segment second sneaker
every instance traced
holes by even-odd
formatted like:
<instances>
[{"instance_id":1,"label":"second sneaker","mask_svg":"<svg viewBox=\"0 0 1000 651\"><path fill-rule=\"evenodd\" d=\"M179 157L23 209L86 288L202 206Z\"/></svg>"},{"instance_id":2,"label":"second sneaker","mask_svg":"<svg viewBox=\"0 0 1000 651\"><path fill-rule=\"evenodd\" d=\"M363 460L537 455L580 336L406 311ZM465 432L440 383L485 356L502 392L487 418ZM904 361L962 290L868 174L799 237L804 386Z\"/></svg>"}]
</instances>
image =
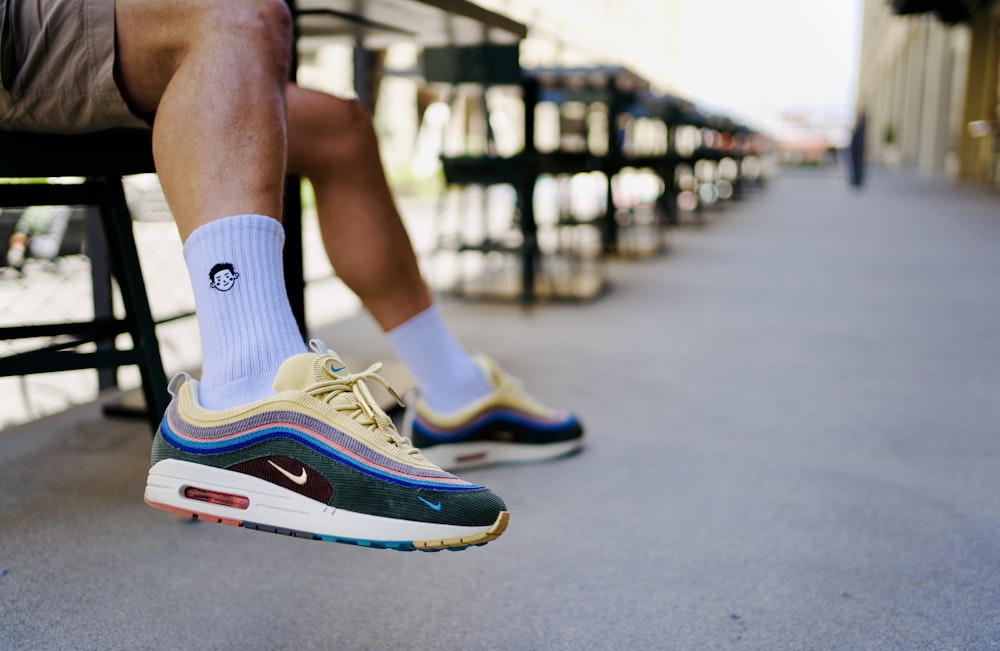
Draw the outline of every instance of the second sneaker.
<instances>
[{"instance_id":1,"label":"second sneaker","mask_svg":"<svg viewBox=\"0 0 1000 651\"><path fill-rule=\"evenodd\" d=\"M583 446L583 429L578 419L571 413L547 407L529 395L520 381L509 375L490 357L479 355L474 360L494 388L490 394L453 413L436 413L418 394L408 400L402 431L427 458L440 467L451 470L497 464L530 462L554 459L577 451Z\"/></svg>"}]
</instances>

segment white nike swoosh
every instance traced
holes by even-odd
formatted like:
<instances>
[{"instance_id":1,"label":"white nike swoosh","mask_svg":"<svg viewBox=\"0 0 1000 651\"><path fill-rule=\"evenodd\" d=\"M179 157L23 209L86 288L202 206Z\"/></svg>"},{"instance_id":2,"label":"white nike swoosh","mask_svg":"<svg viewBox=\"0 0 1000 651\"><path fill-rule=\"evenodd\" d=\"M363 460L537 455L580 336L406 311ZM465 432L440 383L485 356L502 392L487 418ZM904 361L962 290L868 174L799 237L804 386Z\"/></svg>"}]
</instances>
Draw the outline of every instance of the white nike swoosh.
<instances>
[{"instance_id":1,"label":"white nike swoosh","mask_svg":"<svg viewBox=\"0 0 1000 651\"><path fill-rule=\"evenodd\" d=\"M299 485L304 485L307 481L308 476L305 468L303 467L300 475L296 476L272 461L268 460L271 465L291 481Z\"/></svg>"}]
</instances>

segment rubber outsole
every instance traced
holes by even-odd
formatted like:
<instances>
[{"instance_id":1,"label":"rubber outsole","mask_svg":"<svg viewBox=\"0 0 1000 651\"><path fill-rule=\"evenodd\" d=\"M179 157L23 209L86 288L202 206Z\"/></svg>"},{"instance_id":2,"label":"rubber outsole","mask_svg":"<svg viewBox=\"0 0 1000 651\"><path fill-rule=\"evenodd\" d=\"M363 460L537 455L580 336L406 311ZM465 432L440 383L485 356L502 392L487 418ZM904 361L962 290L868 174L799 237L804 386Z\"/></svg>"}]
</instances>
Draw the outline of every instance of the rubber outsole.
<instances>
[{"instance_id":1,"label":"rubber outsole","mask_svg":"<svg viewBox=\"0 0 1000 651\"><path fill-rule=\"evenodd\" d=\"M553 460L572 455L580 451L584 444L583 437L571 440L545 444L518 444L489 441L475 441L460 443L444 443L420 447L421 454L432 463L448 471L500 465L511 465L535 463Z\"/></svg>"},{"instance_id":2,"label":"rubber outsole","mask_svg":"<svg viewBox=\"0 0 1000 651\"><path fill-rule=\"evenodd\" d=\"M423 551L458 550L484 545L497 538L506 530L509 520L508 511L501 511L490 526L467 526L445 525L373 516L334 508L260 479L227 470L167 458L150 468L144 500L152 507L187 518L306 539L349 544L362 547L403 551ZM205 494L237 499L229 504L186 497L189 489ZM260 521L266 514L268 522Z\"/></svg>"},{"instance_id":3,"label":"rubber outsole","mask_svg":"<svg viewBox=\"0 0 1000 651\"><path fill-rule=\"evenodd\" d=\"M501 512L496 521L487 531L476 535L449 539L412 541L383 541L332 536L272 526L264 524L218 517L186 509L182 509L145 500L147 504L155 508L189 519L243 528L310 540L340 543L369 548L402 551L423 551L427 552L450 551L459 551L475 546L482 546L496 539L506 530L509 520L509 512Z\"/></svg>"}]
</instances>

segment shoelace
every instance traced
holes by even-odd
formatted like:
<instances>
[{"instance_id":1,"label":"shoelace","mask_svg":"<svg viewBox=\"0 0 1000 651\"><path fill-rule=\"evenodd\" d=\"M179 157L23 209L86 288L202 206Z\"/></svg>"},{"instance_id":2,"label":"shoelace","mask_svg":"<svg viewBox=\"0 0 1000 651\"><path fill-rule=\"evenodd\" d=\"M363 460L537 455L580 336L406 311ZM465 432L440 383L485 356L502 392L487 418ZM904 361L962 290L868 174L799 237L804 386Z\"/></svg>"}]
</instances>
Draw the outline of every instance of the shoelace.
<instances>
[{"instance_id":1,"label":"shoelace","mask_svg":"<svg viewBox=\"0 0 1000 651\"><path fill-rule=\"evenodd\" d=\"M385 378L377 373L383 367L379 361L362 372L341 374L333 370L339 362L335 352L329 350L320 342L313 340L309 345L321 358L329 378L318 382L306 389L309 394L321 400L337 410L345 413L357 422L373 432L381 432L389 443L394 445L406 454L419 455L419 450L413 447L408 439L399 435L390 417L381 409L367 385L366 381L371 380L382 386L396 401L400 406L405 406L403 401ZM350 396L340 400L336 399L346 393Z\"/></svg>"}]
</instances>

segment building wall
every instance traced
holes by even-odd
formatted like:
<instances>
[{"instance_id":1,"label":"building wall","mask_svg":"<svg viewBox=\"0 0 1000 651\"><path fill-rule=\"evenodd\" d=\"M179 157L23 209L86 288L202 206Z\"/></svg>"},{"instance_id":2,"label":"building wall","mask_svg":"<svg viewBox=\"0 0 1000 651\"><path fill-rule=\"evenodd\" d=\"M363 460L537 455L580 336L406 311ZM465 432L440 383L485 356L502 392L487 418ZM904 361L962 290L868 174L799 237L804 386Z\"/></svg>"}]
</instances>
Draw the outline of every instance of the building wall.
<instances>
[{"instance_id":1,"label":"building wall","mask_svg":"<svg viewBox=\"0 0 1000 651\"><path fill-rule=\"evenodd\" d=\"M864 0L861 53L858 80L858 109L866 111L868 119L866 150L868 160L885 164L914 167L928 173L939 173L973 182L1000 187L1000 44L1000 2L988 0L979 5L968 24L949 26L941 22L932 14L905 16L894 15L885 0Z\"/></svg>"},{"instance_id":2,"label":"building wall","mask_svg":"<svg viewBox=\"0 0 1000 651\"><path fill-rule=\"evenodd\" d=\"M946 26L930 14L915 16L896 16L883 0L865 0L862 21L862 40L858 80L858 109L867 113L866 152L869 160L893 166L900 165L917 168L924 172L954 174L961 141L960 134L970 32L967 26Z\"/></svg>"},{"instance_id":3,"label":"building wall","mask_svg":"<svg viewBox=\"0 0 1000 651\"><path fill-rule=\"evenodd\" d=\"M967 126L961 134L960 163L959 173L963 179L1000 188L1000 2L987 2L974 13L971 23L971 40L968 73L964 99L963 121Z\"/></svg>"}]
</instances>

